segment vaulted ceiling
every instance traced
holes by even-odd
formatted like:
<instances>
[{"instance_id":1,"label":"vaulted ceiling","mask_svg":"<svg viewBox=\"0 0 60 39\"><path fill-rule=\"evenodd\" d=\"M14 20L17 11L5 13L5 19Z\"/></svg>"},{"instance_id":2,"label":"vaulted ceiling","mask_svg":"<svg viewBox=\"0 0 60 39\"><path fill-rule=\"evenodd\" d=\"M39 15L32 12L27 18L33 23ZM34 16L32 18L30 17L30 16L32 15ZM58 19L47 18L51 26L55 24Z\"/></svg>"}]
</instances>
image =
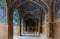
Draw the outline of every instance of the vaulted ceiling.
<instances>
[{"instance_id":1,"label":"vaulted ceiling","mask_svg":"<svg viewBox=\"0 0 60 39\"><path fill-rule=\"evenodd\" d=\"M14 0L16 1L12 0L7 0L7 4L9 5L9 8L13 10L14 9L20 7L20 10L25 11L23 12L26 12L21 14L29 13L27 14L32 14L38 16L39 16L41 12L41 8L45 10L47 12L48 12L48 8L45 3L40 0ZM11 3L10 4L10 2L11 2Z\"/></svg>"},{"instance_id":2,"label":"vaulted ceiling","mask_svg":"<svg viewBox=\"0 0 60 39\"><path fill-rule=\"evenodd\" d=\"M45 2L41 0L6 0L7 1L7 4L9 9L13 10L17 8L20 8L21 14L25 20L32 19L34 21L35 20L35 21L40 18L41 13L47 13L48 12L48 5L47 4L50 4L51 0L45 0ZM43 9L43 12L42 12ZM45 3L45 2L47 2Z\"/></svg>"}]
</instances>

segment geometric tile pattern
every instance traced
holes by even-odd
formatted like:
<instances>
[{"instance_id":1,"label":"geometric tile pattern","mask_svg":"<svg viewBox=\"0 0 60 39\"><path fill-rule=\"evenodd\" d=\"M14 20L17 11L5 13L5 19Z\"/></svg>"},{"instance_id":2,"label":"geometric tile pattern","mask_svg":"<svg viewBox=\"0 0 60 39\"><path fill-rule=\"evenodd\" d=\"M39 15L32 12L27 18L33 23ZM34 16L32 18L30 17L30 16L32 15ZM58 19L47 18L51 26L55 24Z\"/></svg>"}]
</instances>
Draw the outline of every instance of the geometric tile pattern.
<instances>
[{"instance_id":1,"label":"geometric tile pattern","mask_svg":"<svg viewBox=\"0 0 60 39\"><path fill-rule=\"evenodd\" d=\"M40 16L40 13L41 11L39 6L32 2L27 2L23 4L20 6L24 8L23 9L27 12L25 13L29 13L33 12L33 13L36 17Z\"/></svg>"},{"instance_id":2,"label":"geometric tile pattern","mask_svg":"<svg viewBox=\"0 0 60 39\"><path fill-rule=\"evenodd\" d=\"M27 2L23 4L20 6L24 8L22 9L25 9L27 11L32 11L38 9L39 6L32 2Z\"/></svg>"},{"instance_id":3,"label":"geometric tile pattern","mask_svg":"<svg viewBox=\"0 0 60 39\"><path fill-rule=\"evenodd\" d=\"M44 8L46 12L48 12L48 8L45 3L41 0L32 0L34 1L40 5ZM50 0L49 0L49 4L50 2Z\"/></svg>"},{"instance_id":4,"label":"geometric tile pattern","mask_svg":"<svg viewBox=\"0 0 60 39\"><path fill-rule=\"evenodd\" d=\"M14 10L13 15L13 24L14 26L18 26L19 24L18 12L17 10Z\"/></svg>"},{"instance_id":5,"label":"geometric tile pattern","mask_svg":"<svg viewBox=\"0 0 60 39\"><path fill-rule=\"evenodd\" d=\"M42 12L41 13L40 7L36 4L32 2L27 2L21 5L21 8L22 6L24 10L27 11L32 11L36 17L39 17ZM48 12L48 8L47 7L41 0L36 0L38 1L34 0L32 1L34 1L41 5L41 6L47 10L45 11ZM46 23L48 20L49 19L46 19ZM47 12L47 16L48 16L48 13ZM36 12L33 12L34 11ZM44 14L45 14L45 13L44 12ZM44 21L45 21L45 20L44 19Z\"/></svg>"},{"instance_id":6,"label":"geometric tile pattern","mask_svg":"<svg viewBox=\"0 0 60 39\"><path fill-rule=\"evenodd\" d=\"M48 12L48 8L44 2L41 1L43 0L37 0L40 2L37 2L38 4L42 6L45 10L47 12Z\"/></svg>"},{"instance_id":7,"label":"geometric tile pattern","mask_svg":"<svg viewBox=\"0 0 60 39\"><path fill-rule=\"evenodd\" d=\"M60 17L60 0L57 0L55 4L55 6L54 11L55 9L54 19L59 19Z\"/></svg>"},{"instance_id":8,"label":"geometric tile pattern","mask_svg":"<svg viewBox=\"0 0 60 39\"><path fill-rule=\"evenodd\" d=\"M1 1L0 4L0 22L5 22L6 20L6 9L4 5L4 2Z\"/></svg>"}]
</instances>

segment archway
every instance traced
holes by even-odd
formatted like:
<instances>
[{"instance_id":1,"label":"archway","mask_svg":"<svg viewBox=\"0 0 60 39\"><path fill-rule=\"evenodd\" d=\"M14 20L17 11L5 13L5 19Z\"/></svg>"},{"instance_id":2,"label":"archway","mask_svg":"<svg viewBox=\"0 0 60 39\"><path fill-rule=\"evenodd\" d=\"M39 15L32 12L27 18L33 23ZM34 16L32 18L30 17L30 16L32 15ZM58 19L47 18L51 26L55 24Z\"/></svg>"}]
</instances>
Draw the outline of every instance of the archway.
<instances>
[{"instance_id":1,"label":"archway","mask_svg":"<svg viewBox=\"0 0 60 39\"><path fill-rule=\"evenodd\" d=\"M12 35L20 35L20 20L18 19L20 19L18 10L16 8L13 12L13 30L14 34Z\"/></svg>"},{"instance_id":2,"label":"archway","mask_svg":"<svg viewBox=\"0 0 60 39\"><path fill-rule=\"evenodd\" d=\"M12 13L12 11L15 9L13 9L8 13L12 15L8 15L9 16L8 20L10 17L10 23L9 21L8 23L10 27L11 24L12 29L9 31L13 30L13 26L12 28L13 24L11 17L12 19L13 17L11 16L13 16ZM39 7L41 6L39 5L38 5ZM13 33L13 32L14 31L10 32ZM46 11L45 10L45 12L46 12ZM12 34L11 33L11 35L12 35Z\"/></svg>"}]
</instances>

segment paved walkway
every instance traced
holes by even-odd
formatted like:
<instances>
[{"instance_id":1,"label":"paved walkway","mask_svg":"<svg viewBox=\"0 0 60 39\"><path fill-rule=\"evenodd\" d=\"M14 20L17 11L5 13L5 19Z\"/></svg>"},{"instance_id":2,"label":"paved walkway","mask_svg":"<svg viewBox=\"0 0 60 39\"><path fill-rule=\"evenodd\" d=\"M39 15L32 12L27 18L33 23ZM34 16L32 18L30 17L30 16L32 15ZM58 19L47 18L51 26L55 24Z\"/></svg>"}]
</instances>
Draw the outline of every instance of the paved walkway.
<instances>
[{"instance_id":1,"label":"paved walkway","mask_svg":"<svg viewBox=\"0 0 60 39\"><path fill-rule=\"evenodd\" d=\"M43 39L40 37L32 37L20 36L14 36L14 39Z\"/></svg>"},{"instance_id":2,"label":"paved walkway","mask_svg":"<svg viewBox=\"0 0 60 39\"><path fill-rule=\"evenodd\" d=\"M43 38L42 35L38 36L37 34L37 36L31 35L29 37L28 33L25 37L25 35L21 36L14 36L14 39L42 39Z\"/></svg>"}]
</instances>

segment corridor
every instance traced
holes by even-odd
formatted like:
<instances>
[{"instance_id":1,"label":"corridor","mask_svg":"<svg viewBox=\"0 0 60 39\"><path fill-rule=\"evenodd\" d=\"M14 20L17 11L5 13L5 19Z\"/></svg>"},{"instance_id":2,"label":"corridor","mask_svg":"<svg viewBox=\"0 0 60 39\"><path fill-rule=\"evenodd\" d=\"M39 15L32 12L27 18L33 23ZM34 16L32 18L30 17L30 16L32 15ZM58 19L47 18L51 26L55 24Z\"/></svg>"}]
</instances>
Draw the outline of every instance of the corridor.
<instances>
[{"instance_id":1,"label":"corridor","mask_svg":"<svg viewBox=\"0 0 60 39\"><path fill-rule=\"evenodd\" d=\"M0 0L0 39L60 39L60 0Z\"/></svg>"},{"instance_id":2,"label":"corridor","mask_svg":"<svg viewBox=\"0 0 60 39\"><path fill-rule=\"evenodd\" d=\"M42 35L38 36L14 36L13 39L44 39L42 36Z\"/></svg>"},{"instance_id":3,"label":"corridor","mask_svg":"<svg viewBox=\"0 0 60 39\"><path fill-rule=\"evenodd\" d=\"M42 37L30 37L26 36L28 37L24 36L14 36L14 39L42 39Z\"/></svg>"}]
</instances>

